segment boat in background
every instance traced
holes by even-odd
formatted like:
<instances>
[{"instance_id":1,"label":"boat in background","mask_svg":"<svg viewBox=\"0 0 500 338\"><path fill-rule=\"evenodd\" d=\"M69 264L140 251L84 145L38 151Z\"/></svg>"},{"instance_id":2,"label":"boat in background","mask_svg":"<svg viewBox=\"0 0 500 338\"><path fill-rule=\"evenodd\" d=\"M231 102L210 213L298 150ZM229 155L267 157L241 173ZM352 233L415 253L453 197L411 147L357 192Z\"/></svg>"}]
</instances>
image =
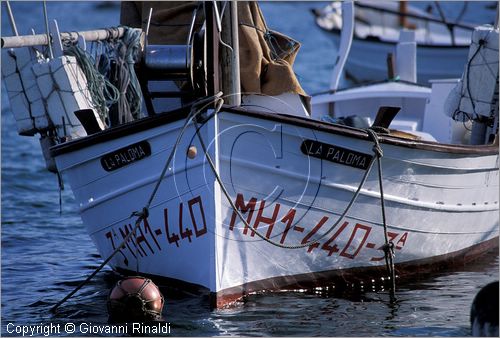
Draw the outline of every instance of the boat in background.
<instances>
[{"instance_id":1,"label":"boat in background","mask_svg":"<svg viewBox=\"0 0 500 338\"><path fill-rule=\"evenodd\" d=\"M406 2L378 2L360 0L355 3L356 11L355 26L352 51L346 66L346 74L356 82L377 81L387 79L387 55L395 52L396 45L400 39L400 32L409 30L414 34L418 46L417 53L418 83L427 85L429 80L436 79L458 78L462 74L468 51L474 26L463 22L451 22L445 18L436 1L441 16L437 17L412 6L407 6ZM317 25L323 30L330 33L338 46L342 24L341 2L333 2L322 9L313 11Z\"/></svg>"},{"instance_id":2,"label":"boat in background","mask_svg":"<svg viewBox=\"0 0 500 338\"><path fill-rule=\"evenodd\" d=\"M118 110L116 125L107 126L108 117L99 115L85 73L92 66L80 64L76 57L84 39L127 43L118 49L138 51L138 30L125 28L96 31L91 34L60 34L54 27L52 43L61 47L52 58L33 46L50 44L46 35L2 38L3 48L20 47L6 52L1 67L20 134L39 134L45 139L47 162L70 183L83 222L100 253L116 272L162 278L172 285L208 293L214 307L224 307L251 293L273 290L306 288L362 279L403 277L438 269L442 265L469 261L498 246L499 225L498 78L498 28L480 27L475 30L469 54L470 66L460 80L436 93L439 102L432 101L434 94L424 87L419 93L408 88L398 97L387 97L394 107L381 102L368 129L315 118L333 112L331 119L373 111L378 99L392 86L406 87L404 82L386 83L363 92L372 101L355 105L357 99L338 90L336 100L316 98L312 118L298 94L284 93L278 97L240 93L239 85L238 53L217 53L228 45L238 47L237 2L232 1L224 12L216 2L204 2L205 24L186 39L188 45L149 45L143 50L139 80L145 103L140 110L135 97L120 97L137 87L120 81L116 85L125 85L108 111ZM404 123L397 123L400 105L412 100L433 114L410 123L403 132ZM172 84L182 76L194 96L161 105L150 98L168 99L184 93ZM456 128L471 129L468 137L444 138ZM169 82L171 86L160 91L149 82ZM399 121L414 118L409 108ZM352 1L342 5L353 13ZM125 73L134 78L132 66ZM448 102L442 99L452 92ZM22 86L32 80L33 86Z\"/></svg>"},{"instance_id":3,"label":"boat in background","mask_svg":"<svg viewBox=\"0 0 500 338\"><path fill-rule=\"evenodd\" d=\"M460 79L430 80L432 87L416 84L418 70L417 63L417 46L414 33L408 32L403 33L404 38L396 44L395 69L391 69L393 79L357 85L347 88L339 89L340 79L350 58L354 44L353 39L355 28L354 20L355 12L351 6L345 5L341 13L345 24L341 33L337 59L333 71L329 90L312 96L312 118L364 128L371 126L375 121L379 108L389 106L398 107L399 111L390 123L393 134L397 134L402 137L447 143L466 143L467 130L462 122L451 119L443 113L445 100L449 93L460 81Z\"/></svg>"}]
</instances>

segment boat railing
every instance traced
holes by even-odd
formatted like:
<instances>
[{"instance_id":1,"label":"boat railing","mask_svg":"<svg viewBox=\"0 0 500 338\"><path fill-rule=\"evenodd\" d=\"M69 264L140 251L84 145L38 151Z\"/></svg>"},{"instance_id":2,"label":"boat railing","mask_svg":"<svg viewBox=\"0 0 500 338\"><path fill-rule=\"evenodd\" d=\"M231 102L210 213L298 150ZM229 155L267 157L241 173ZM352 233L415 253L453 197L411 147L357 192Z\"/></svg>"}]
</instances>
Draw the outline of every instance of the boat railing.
<instances>
[{"instance_id":1,"label":"boat railing","mask_svg":"<svg viewBox=\"0 0 500 338\"><path fill-rule=\"evenodd\" d=\"M387 13L399 16L403 16L409 18L436 23L443 24L448 24L454 27L460 28L468 30L473 30L475 27L475 25L461 22L453 22L445 21L441 18L438 18L430 15L426 16L407 12L403 13L397 10L393 10L388 8L383 8L374 6L364 3L357 2L356 5L358 7L380 12Z\"/></svg>"},{"instance_id":2,"label":"boat railing","mask_svg":"<svg viewBox=\"0 0 500 338\"><path fill-rule=\"evenodd\" d=\"M457 22L460 20L451 21L446 18L439 4L436 4L441 17L436 17L432 15L425 15L403 11L382 7L372 5L367 3L357 2L355 7L361 8L380 13L393 15L402 18L409 18L417 20L423 22L426 28L426 31L429 32L430 24L433 23L444 25L447 29L451 37L452 45L456 45L455 34L455 29L458 28L473 32L475 25L462 22ZM462 15L459 15L460 18Z\"/></svg>"}]
</instances>

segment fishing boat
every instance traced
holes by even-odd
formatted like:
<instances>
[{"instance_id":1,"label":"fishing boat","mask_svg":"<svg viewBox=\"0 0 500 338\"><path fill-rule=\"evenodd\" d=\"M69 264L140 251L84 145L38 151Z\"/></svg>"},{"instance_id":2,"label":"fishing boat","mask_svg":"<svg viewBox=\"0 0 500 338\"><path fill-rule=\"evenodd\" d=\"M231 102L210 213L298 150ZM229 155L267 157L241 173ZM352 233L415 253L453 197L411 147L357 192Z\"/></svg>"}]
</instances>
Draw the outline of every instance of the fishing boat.
<instances>
[{"instance_id":1,"label":"fishing boat","mask_svg":"<svg viewBox=\"0 0 500 338\"><path fill-rule=\"evenodd\" d=\"M213 307L227 306L254 292L310 288L338 282L386 277L393 283L399 278L474 259L498 245L498 163L498 28L480 27L475 30L469 54L471 67L454 85L439 86L438 102L433 102L434 93L430 93L430 116L416 122L414 129L430 135L435 129L448 138L438 141L415 136L411 129L399 134L392 126L400 107L380 107L368 129L319 119L320 112L310 115L305 101L297 94L287 92L273 96L242 92L240 88L240 62L238 47L238 3L229 1L223 9L214 2L203 2L204 23L200 26L194 10L186 44L156 45L147 42L140 48L141 29L119 28L77 33L59 33L56 24L51 24L51 40L47 34L2 38L2 72L20 135L40 135L47 166L71 186L83 223L105 262L119 273L144 275L162 279L173 285L209 294ZM104 85L120 87L115 101L96 104L92 81L103 80L79 53L94 40L111 44L104 50L116 52L109 63L101 54L101 68L108 64ZM279 48L295 46L290 40ZM135 74L133 62L140 66Z\"/></svg>"},{"instance_id":2,"label":"fishing boat","mask_svg":"<svg viewBox=\"0 0 500 338\"><path fill-rule=\"evenodd\" d=\"M356 1L356 9L355 28L352 51L346 66L347 76L357 82L378 81L387 79L387 55L397 53L395 49L396 45L400 39L400 32L411 31L415 34L418 46L417 55L418 82L425 85L432 79L438 79L459 78L463 71L463 67L467 59L471 36L474 26L460 21L468 5L464 2L463 9L456 20L451 20L446 18L438 2L434 2L439 12L439 17L403 2L390 2ZM342 23L341 2L333 2L322 9L312 11L317 25L333 37L335 44L339 45ZM446 60L446 62L436 62L436 60Z\"/></svg>"}]
</instances>

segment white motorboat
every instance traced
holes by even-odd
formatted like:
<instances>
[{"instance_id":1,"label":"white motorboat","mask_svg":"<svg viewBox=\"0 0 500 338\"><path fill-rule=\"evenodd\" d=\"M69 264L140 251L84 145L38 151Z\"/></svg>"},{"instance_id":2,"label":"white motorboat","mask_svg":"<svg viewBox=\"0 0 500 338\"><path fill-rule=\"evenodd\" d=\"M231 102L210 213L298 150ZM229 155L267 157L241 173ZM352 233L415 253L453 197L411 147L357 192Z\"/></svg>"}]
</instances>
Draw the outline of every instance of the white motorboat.
<instances>
[{"instance_id":1,"label":"white motorboat","mask_svg":"<svg viewBox=\"0 0 500 338\"><path fill-rule=\"evenodd\" d=\"M410 110L406 111L409 123L391 123L399 108L385 108L370 121L374 128L365 129L311 118L298 95L287 93L279 96L243 95L238 105L239 90L226 83L239 71L234 63L236 56L216 58L220 34L233 22L231 45L235 46L235 3L230 3L231 20L221 20L211 2L205 2L207 60L196 50L200 46L151 46L145 52L142 72L153 72L155 81L177 79L180 74L199 74L197 57L207 70L194 83L206 85L206 94L196 90L194 99L163 113L146 109L158 107L150 100L142 111L119 125L107 127L92 102L83 68L65 49L76 44L72 34L55 34L63 39L59 55L48 61L33 50L33 45L47 45L46 35L2 38L2 47L19 47L4 55L2 70L20 134L40 134L50 167L70 183L83 222L100 253L117 272L165 278L171 284L210 293L213 305L220 308L256 291L305 288L336 282L387 276L387 271L402 277L475 258L498 245L499 222L498 215L498 29L487 27L477 28L470 50L471 67L457 87L458 94L445 103L443 99L457 83L416 92L390 99L397 105L400 100L415 100L416 105L427 103L428 116L414 116ZM124 28L78 34L89 41L107 39L132 41L136 30ZM344 96L345 107L341 106L342 92L338 92L334 118L360 113L361 108ZM328 114L329 99L316 98L314 116ZM39 93L29 93L17 84L35 80ZM146 101L155 95L144 76L141 82ZM392 84L385 85L371 90L372 98L383 96ZM47 110L36 111L35 103L40 101ZM62 106L54 106L55 96L61 100ZM486 68L475 54L488 61ZM26 100L28 109L15 101ZM453 121L466 115L469 120ZM451 117L444 113L451 109Z\"/></svg>"}]
</instances>

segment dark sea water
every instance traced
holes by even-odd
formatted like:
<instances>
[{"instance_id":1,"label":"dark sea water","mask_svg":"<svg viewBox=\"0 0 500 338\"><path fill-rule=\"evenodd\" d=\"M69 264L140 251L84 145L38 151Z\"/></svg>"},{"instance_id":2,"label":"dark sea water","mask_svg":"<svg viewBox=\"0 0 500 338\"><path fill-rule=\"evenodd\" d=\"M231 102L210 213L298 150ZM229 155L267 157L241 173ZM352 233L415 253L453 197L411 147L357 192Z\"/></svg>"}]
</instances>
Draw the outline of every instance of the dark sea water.
<instances>
[{"instance_id":1,"label":"dark sea water","mask_svg":"<svg viewBox=\"0 0 500 338\"><path fill-rule=\"evenodd\" d=\"M49 310L52 305L61 299L98 266L102 261L81 222L69 187L62 192L62 214L59 213L59 192L56 177L45 170L45 166L37 139L18 136L6 95L2 88L1 143L1 223L1 335L8 335L7 326L11 323L15 325L61 324L61 335L67 335L63 329L65 324L91 323L96 325L107 324L106 298L117 278L108 267L102 271L54 315ZM165 289L166 303L163 314L165 319L171 326L171 336L263 335L312 336L469 336L469 310L474 296L481 287L499 277L499 253L491 253L478 262L438 273L398 285L398 303L390 306L387 291L367 286L361 290L359 286L340 292L327 292L321 291L266 293L249 297L245 303L231 309L211 311L205 299L193 295ZM317 92L327 88L336 53L331 40L315 26L309 9L325 5L320 3L283 3L262 4L270 27L281 31L301 41L303 46L295 67L297 73L307 92ZM48 2L48 10L51 18L58 18L60 30L84 30L118 24L119 6L113 3L63 2ZM41 2L11 2L20 32L25 35L32 26L38 33L43 31L43 14ZM493 21L494 14L486 9L487 2L469 4L468 21ZM5 8L2 2L2 35L11 35ZM445 11L455 14L460 10L445 2Z\"/></svg>"}]
</instances>

